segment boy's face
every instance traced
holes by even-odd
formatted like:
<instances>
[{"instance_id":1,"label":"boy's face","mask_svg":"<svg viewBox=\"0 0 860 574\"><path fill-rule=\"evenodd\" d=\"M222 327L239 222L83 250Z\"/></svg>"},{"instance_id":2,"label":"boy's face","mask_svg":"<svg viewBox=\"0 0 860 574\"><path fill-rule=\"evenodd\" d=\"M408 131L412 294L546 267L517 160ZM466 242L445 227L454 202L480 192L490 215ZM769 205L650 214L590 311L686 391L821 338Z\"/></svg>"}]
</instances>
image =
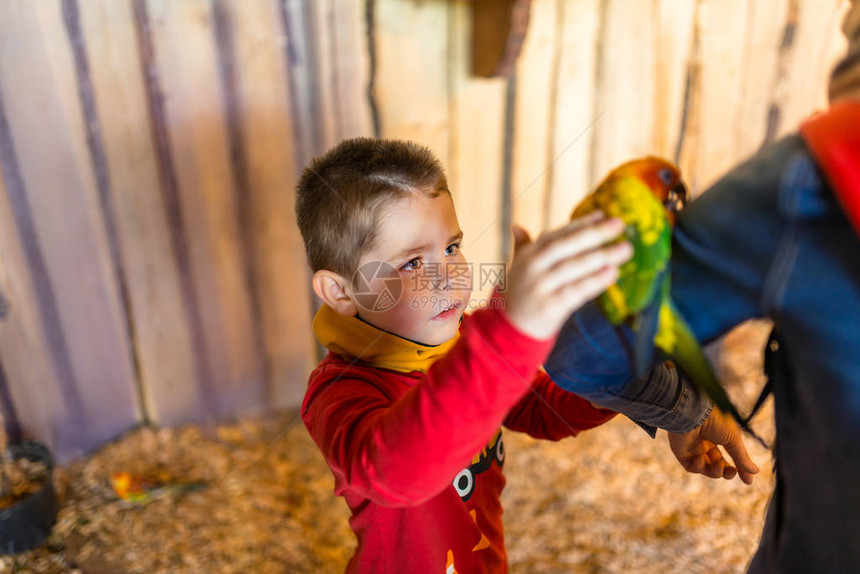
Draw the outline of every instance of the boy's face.
<instances>
[{"instance_id":1,"label":"boy's face","mask_svg":"<svg viewBox=\"0 0 860 574\"><path fill-rule=\"evenodd\" d=\"M433 199L419 193L391 202L383 211L378 238L371 251L362 258L353 282L353 295L360 318L379 328L415 342L433 346L443 343L455 335L469 299L471 288L471 274L460 248L462 235L449 192L443 192Z\"/></svg>"}]
</instances>

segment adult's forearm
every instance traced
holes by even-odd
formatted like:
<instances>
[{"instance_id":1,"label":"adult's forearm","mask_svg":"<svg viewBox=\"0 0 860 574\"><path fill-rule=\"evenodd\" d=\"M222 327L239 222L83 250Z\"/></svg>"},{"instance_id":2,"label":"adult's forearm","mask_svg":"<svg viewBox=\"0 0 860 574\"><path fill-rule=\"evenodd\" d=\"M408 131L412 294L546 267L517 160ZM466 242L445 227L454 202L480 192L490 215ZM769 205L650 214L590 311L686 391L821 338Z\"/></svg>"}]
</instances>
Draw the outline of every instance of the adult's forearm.
<instances>
[{"instance_id":1,"label":"adult's forearm","mask_svg":"<svg viewBox=\"0 0 860 574\"><path fill-rule=\"evenodd\" d=\"M603 316L596 304L591 303L572 316L563 327L545 365L545 370L557 385L598 405L624 414L636 422L652 435L660 428L673 432L685 432L700 426L710 413L711 403L679 374L678 370L660 362L645 376L636 378L629 353L633 345L629 329L613 327Z\"/></svg>"}]
</instances>

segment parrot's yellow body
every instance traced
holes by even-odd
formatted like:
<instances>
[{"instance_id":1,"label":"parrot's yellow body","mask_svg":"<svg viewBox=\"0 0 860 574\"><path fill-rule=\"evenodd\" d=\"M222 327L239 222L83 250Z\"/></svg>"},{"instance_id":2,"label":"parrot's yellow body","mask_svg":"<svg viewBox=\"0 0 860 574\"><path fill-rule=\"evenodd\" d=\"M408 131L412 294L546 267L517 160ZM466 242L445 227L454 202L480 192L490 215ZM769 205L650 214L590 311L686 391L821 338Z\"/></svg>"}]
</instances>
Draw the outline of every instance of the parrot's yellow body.
<instances>
[{"instance_id":1,"label":"parrot's yellow body","mask_svg":"<svg viewBox=\"0 0 860 574\"><path fill-rule=\"evenodd\" d=\"M579 217L596 210L602 211L606 216L621 218L627 225L625 237L634 247L634 256L621 267L619 280L602 295L600 301L604 312L613 324L618 325L644 311L658 294L659 280L665 271L671 254L671 228L661 204L643 180L631 174L613 172L603 183L574 210L573 217Z\"/></svg>"},{"instance_id":2,"label":"parrot's yellow body","mask_svg":"<svg viewBox=\"0 0 860 574\"><path fill-rule=\"evenodd\" d=\"M575 208L571 218L583 216L598 209L607 216L620 218L627 224L625 235L618 241L628 240L635 250L632 258L621 267L618 280L599 297L598 303L612 325L629 324L635 334L635 364L637 375L643 375L650 367L654 345L680 367L689 380L701 388L721 410L730 414L748 431L747 425L729 400L693 333L672 302L670 295L669 263L671 254L671 239L675 216L689 198L677 168L668 161L653 156L627 162L613 170L594 191Z\"/></svg>"}]
</instances>

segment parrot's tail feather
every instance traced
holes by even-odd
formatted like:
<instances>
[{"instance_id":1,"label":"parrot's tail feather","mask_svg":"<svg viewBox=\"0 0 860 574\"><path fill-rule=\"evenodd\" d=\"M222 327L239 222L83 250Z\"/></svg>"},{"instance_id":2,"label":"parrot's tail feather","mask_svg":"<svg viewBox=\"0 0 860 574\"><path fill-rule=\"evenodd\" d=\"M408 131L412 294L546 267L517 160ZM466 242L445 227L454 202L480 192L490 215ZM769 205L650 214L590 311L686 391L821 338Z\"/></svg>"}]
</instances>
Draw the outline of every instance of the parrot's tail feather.
<instances>
[{"instance_id":1,"label":"parrot's tail feather","mask_svg":"<svg viewBox=\"0 0 860 574\"><path fill-rule=\"evenodd\" d=\"M765 441L750 428L748 419L741 416L729 398L691 329L669 299L665 300L660 310L660 324L655 342L656 346L675 362L689 380L706 393L717 408L733 417L741 428L767 449L769 448Z\"/></svg>"}]
</instances>

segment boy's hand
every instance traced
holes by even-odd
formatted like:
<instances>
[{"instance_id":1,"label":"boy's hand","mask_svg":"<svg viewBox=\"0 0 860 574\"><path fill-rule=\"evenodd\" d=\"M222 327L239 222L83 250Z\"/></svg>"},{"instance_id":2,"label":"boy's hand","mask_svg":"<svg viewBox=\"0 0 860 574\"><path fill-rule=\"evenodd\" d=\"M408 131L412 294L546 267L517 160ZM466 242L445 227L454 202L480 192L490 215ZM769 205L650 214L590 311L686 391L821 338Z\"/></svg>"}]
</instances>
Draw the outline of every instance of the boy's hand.
<instances>
[{"instance_id":1,"label":"boy's hand","mask_svg":"<svg viewBox=\"0 0 860 574\"><path fill-rule=\"evenodd\" d=\"M518 329L534 338L545 339L555 335L570 315L585 303L600 294L617 280L619 266L630 258L633 252L631 245L626 242L606 246L623 232L625 224L619 219L606 219L602 213L597 212L575 220L561 228L543 234L532 242L526 231L518 227L514 227L515 247L513 260L508 272L506 292L503 294L507 316Z\"/></svg>"},{"instance_id":2,"label":"boy's hand","mask_svg":"<svg viewBox=\"0 0 860 574\"><path fill-rule=\"evenodd\" d=\"M743 482L748 485L753 483L754 475L760 471L750 458L745 446L740 428L732 418L715 407L706 421L698 428L686 433L668 433L669 445L674 455L687 472L703 474L711 478L733 479L737 473ZM724 457L718 446L723 446L736 466L732 466Z\"/></svg>"}]
</instances>

